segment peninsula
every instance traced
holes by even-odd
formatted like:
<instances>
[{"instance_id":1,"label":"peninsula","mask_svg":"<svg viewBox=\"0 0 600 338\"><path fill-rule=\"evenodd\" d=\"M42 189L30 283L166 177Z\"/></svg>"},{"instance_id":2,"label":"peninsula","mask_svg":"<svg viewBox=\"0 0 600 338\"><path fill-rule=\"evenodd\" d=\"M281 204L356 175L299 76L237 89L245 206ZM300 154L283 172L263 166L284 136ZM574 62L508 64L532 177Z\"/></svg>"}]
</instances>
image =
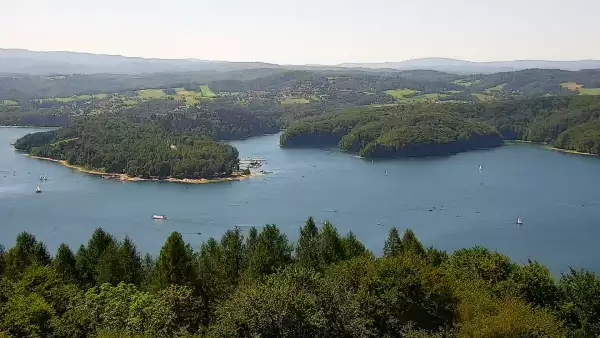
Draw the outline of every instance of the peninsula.
<instances>
[{"instance_id":1,"label":"peninsula","mask_svg":"<svg viewBox=\"0 0 600 338\"><path fill-rule=\"evenodd\" d=\"M54 130L26 135L15 142L16 149L36 158L51 160L77 170L92 174L108 176L128 181L151 180L162 180L171 182L202 183L217 181L242 179L250 176L249 171L239 172L239 160L237 150L232 146L195 134L169 132L152 123L141 124L125 119L118 119L94 116L74 120L71 125Z\"/></svg>"}]
</instances>

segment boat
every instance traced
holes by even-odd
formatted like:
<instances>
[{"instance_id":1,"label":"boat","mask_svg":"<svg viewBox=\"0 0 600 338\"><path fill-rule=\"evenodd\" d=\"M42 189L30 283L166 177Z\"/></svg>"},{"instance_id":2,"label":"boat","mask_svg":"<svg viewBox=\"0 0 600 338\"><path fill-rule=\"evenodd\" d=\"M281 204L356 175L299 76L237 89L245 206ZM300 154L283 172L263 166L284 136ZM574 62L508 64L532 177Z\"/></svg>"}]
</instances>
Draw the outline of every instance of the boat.
<instances>
[{"instance_id":1,"label":"boat","mask_svg":"<svg viewBox=\"0 0 600 338\"><path fill-rule=\"evenodd\" d=\"M42 175L40 175L40 180L41 182L44 178L44 176Z\"/></svg>"},{"instance_id":2,"label":"boat","mask_svg":"<svg viewBox=\"0 0 600 338\"><path fill-rule=\"evenodd\" d=\"M36 193L41 193L42 191L39 185L38 185L36 189Z\"/></svg>"},{"instance_id":3,"label":"boat","mask_svg":"<svg viewBox=\"0 0 600 338\"><path fill-rule=\"evenodd\" d=\"M164 215L154 215L153 214L152 219L159 220L165 220L167 217Z\"/></svg>"},{"instance_id":4,"label":"boat","mask_svg":"<svg viewBox=\"0 0 600 338\"><path fill-rule=\"evenodd\" d=\"M478 170L481 171L482 171L482 165L479 165L479 166Z\"/></svg>"},{"instance_id":5,"label":"boat","mask_svg":"<svg viewBox=\"0 0 600 338\"><path fill-rule=\"evenodd\" d=\"M518 217L516 223L516 224L520 224L519 225L523 224L522 219L521 221L520 217Z\"/></svg>"},{"instance_id":6,"label":"boat","mask_svg":"<svg viewBox=\"0 0 600 338\"><path fill-rule=\"evenodd\" d=\"M44 174L43 179L44 181L47 180L47 174Z\"/></svg>"},{"instance_id":7,"label":"boat","mask_svg":"<svg viewBox=\"0 0 600 338\"><path fill-rule=\"evenodd\" d=\"M388 172L386 168L385 171L384 176L387 176L388 174Z\"/></svg>"}]
</instances>

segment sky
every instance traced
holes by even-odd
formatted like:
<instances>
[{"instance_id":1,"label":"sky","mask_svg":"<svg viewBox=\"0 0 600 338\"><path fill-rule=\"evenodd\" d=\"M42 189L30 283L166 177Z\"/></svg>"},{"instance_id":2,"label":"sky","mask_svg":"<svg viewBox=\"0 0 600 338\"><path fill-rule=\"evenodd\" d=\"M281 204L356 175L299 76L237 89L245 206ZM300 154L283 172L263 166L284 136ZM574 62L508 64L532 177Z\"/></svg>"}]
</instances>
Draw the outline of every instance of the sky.
<instances>
[{"instance_id":1,"label":"sky","mask_svg":"<svg viewBox=\"0 0 600 338\"><path fill-rule=\"evenodd\" d=\"M0 0L0 48L19 48L44 51L71 51L159 58L188 58L230 61L258 61L282 64L336 64L346 62L376 62L397 61L425 57L444 57L476 61L528 59L563 60L600 59L600 0L356 0L89 0Z\"/></svg>"}]
</instances>

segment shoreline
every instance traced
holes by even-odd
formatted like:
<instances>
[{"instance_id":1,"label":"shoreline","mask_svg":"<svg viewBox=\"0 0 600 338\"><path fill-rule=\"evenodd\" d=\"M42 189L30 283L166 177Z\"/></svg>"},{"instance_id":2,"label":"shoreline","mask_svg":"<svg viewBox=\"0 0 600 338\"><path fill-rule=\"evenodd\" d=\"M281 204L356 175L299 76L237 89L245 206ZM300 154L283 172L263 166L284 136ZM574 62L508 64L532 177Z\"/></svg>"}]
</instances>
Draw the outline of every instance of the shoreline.
<instances>
[{"instance_id":1,"label":"shoreline","mask_svg":"<svg viewBox=\"0 0 600 338\"><path fill-rule=\"evenodd\" d=\"M591 153L582 152L574 150L559 148L553 146L547 143L521 140L506 140L505 142L508 144L528 144L539 145L542 149L560 152L568 154L580 155L589 156L600 156L600 155Z\"/></svg>"},{"instance_id":2,"label":"shoreline","mask_svg":"<svg viewBox=\"0 0 600 338\"><path fill-rule=\"evenodd\" d=\"M186 178L182 179L172 178L161 179L155 178L150 178L132 177L126 174L109 173L97 170L89 169L79 166L68 164L66 160L60 160L26 154L23 155L36 159L54 162L62 165L73 170L96 176L100 176L106 179L117 179L122 182L142 182L146 181L151 182L164 182L175 183L198 184L214 183L232 181L238 181L261 175L258 173L250 173L249 175L239 174L233 174L232 176L219 178L209 179L201 178L203 179L196 179Z\"/></svg>"}]
</instances>

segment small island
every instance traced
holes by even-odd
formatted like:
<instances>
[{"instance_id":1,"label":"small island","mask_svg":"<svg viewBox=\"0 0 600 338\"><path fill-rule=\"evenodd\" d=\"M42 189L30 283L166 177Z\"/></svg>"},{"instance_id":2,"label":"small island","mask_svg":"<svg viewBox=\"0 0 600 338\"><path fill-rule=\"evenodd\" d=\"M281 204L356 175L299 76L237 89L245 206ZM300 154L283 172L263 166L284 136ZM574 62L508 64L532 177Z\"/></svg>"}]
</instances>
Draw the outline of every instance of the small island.
<instances>
[{"instance_id":1,"label":"small island","mask_svg":"<svg viewBox=\"0 0 600 338\"><path fill-rule=\"evenodd\" d=\"M80 171L128 181L149 180L190 183L200 183L247 178L251 173L247 170L239 172L238 150L230 145L215 141L207 137L192 133L170 132L153 123L139 123L126 119L95 116L76 119L68 126L54 130L26 135L15 142L16 149L36 158L51 160Z\"/></svg>"},{"instance_id":2,"label":"small island","mask_svg":"<svg viewBox=\"0 0 600 338\"><path fill-rule=\"evenodd\" d=\"M282 147L315 147L336 146L345 151L356 153L362 157L373 158L415 157L447 155L477 149L503 146L503 139L494 126L453 113L418 109L419 107L408 107L396 106L348 110L330 115L306 118L293 123L281 136L280 143Z\"/></svg>"}]
</instances>

